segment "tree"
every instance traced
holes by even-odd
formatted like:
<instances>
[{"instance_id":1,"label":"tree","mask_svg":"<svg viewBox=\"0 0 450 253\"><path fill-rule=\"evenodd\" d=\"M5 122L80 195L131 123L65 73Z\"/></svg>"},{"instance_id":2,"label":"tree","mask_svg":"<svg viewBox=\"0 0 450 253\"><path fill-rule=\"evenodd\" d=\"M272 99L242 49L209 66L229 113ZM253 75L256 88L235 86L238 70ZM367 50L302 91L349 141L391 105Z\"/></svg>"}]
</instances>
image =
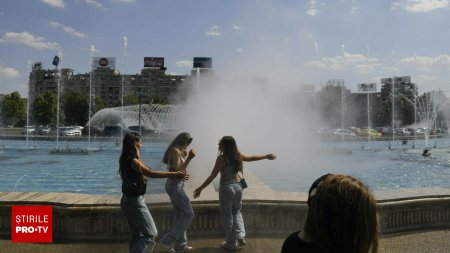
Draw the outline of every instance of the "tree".
<instances>
[{"instance_id":1,"label":"tree","mask_svg":"<svg viewBox=\"0 0 450 253\"><path fill-rule=\"evenodd\" d=\"M35 99L32 105L32 109L34 121L39 125L45 125L56 124L57 114L57 99L54 93L50 91L46 91Z\"/></svg>"},{"instance_id":2,"label":"tree","mask_svg":"<svg viewBox=\"0 0 450 253\"><path fill-rule=\"evenodd\" d=\"M135 105L139 104L139 98L131 95L125 95L123 99L123 104L124 106ZM121 106L121 100L118 100L116 104L113 106Z\"/></svg>"},{"instance_id":3,"label":"tree","mask_svg":"<svg viewBox=\"0 0 450 253\"><path fill-rule=\"evenodd\" d=\"M83 126L87 123L88 119L88 112L89 110L87 98L79 93L73 91L69 91L63 94L63 101L64 121L65 125L79 125Z\"/></svg>"},{"instance_id":4,"label":"tree","mask_svg":"<svg viewBox=\"0 0 450 253\"><path fill-rule=\"evenodd\" d=\"M158 95L154 96L152 99L152 103L154 104L158 104L165 105L167 104L167 101L165 99L160 96L156 96Z\"/></svg>"},{"instance_id":5,"label":"tree","mask_svg":"<svg viewBox=\"0 0 450 253\"><path fill-rule=\"evenodd\" d=\"M23 126L26 121L26 105L24 101L18 92L14 92L5 96L1 103L1 118L4 125Z\"/></svg>"},{"instance_id":6,"label":"tree","mask_svg":"<svg viewBox=\"0 0 450 253\"><path fill-rule=\"evenodd\" d=\"M105 102L104 101L101 96L96 96L94 100L94 104L92 106L92 110L91 114L92 116L95 112L100 111L100 110L105 108L106 106Z\"/></svg>"}]
</instances>

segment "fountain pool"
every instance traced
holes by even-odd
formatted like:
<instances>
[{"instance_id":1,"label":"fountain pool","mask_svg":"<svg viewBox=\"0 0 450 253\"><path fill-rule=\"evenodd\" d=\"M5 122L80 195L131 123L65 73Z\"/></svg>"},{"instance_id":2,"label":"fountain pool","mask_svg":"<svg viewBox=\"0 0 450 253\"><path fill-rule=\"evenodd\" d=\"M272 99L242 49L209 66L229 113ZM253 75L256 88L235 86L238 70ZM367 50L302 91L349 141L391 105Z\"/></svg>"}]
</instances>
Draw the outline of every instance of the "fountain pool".
<instances>
[{"instance_id":1,"label":"fountain pool","mask_svg":"<svg viewBox=\"0 0 450 253\"><path fill-rule=\"evenodd\" d=\"M416 141L416 149L411 149L411 144L402 145L400 141L393 146L398 148L389 150L387 141L371 141L370 148L362 149L364 142L345 142L341 143L319 142L310 148L311 152L319 153L324 159L306 159L297 166L285 167L281 165L285 157L281 155L267 166L262 166L263 163L251 163L245 164L245 169L250 171L257 176L275 191L291 192L306 191L312 181L320 175L326 173L343 173L352 175L367 183L372 190L378 190L408 188L431 188L435 187L446 188L450 187L450 138L436 139L438 149L431 149L432 157L422 157L422 150L425 146L425 140ZM103 152L95 152L88 155L49 155L49 151L54 145L54 141L32 141L33 149L22 149L25 145L25 140L2 140L3 145L0 151L0 192L64 192L94 194L120 194L120 179L117 173L120 147L115 145L115 140L95 141L91 143L92 147L101 147ZM154 169L165 170L165 165L160 161L168 144L166 140L145 140L142 152L144 161ZM163 193L165 180L155 179L150 179L147 193ZM197 186L195 178L200 181L207 177L207 173L199 175L194 173L187 185ZM68 145L72 148L83 148L86 144L82 141L71 141ZM213 162L205 165L207 170L212 170ZM198 165L192 164L191 170L195 171Z\"/></svg>"}]
</instances>

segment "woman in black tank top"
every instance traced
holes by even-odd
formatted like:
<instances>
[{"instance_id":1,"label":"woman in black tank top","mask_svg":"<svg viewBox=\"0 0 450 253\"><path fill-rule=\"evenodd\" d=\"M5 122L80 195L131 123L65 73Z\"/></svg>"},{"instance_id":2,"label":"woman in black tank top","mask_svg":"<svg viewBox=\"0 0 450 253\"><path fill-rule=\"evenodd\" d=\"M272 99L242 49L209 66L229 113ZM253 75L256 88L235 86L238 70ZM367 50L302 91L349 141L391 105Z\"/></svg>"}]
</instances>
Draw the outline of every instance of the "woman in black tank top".
<instances>
[{"instance_id":1,"label":"woman in black tank top","mask_svg":"<svg viewBox=\"0 0 450 253\"><path fill-rule=\"evenodd\" d=\"M158 178L177 178L186 181L189 177L185 171L171 172L165 172L152 170L149 166L145 165L141 160L140 151L142 144L140 135L135 132L130 132L123 137L122 152L119 161L119 171L122 181L122 190L123 194L121 200L121 208L127 218L130 228L129 252L151 252L154 246L157 233L156 226L145 202L144 196L146 189L146 183L147 177Z\"/></svg>"}]
</instances>

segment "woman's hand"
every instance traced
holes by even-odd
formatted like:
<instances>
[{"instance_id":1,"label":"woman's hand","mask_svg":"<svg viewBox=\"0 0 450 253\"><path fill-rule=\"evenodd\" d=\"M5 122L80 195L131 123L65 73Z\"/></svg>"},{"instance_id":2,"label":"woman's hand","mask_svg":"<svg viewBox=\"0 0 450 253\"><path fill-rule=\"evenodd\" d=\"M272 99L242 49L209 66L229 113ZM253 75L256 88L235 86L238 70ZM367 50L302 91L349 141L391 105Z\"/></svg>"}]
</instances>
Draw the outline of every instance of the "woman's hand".
<instances>
[{"instance_id":1,"label":"woman's hand","mask_svg":"<svg viewBox=\"0 0 450 253\"><path fill-rule=\"evenodd\" d=\"M190 159L194 158L196 155L196 153L194 149L192 149L189 151L188 158Z\"/></svg>"},{"instance_id":2,"label":"woman's hand","mask_svg":"<svg viewBox=\"0 0 450 253\"><path fill-rule=\"evenodd\" d=\"M198 188L194 190L193 196L194 198L198 198L200 196L202 189L200 188Z\"/></svg>"},{"instance_id":3,"label":"woman's hand","mask_svg":"<svg viewBox=\"0 0 450 253\"><path fill-rule=\"evenodd\" d=\"M266 157L266 159L273 160L277 158L276 155L272 154L267 154Z\"/></svg>"},{"instance_id":4,"label":"woman's hand","mask_svg":"<svg viewBox=\"0 0 450 253\"><path fill-rule=\"evenodd\" d=\"M175 172L175 178L182 179L180 180L187 181L189 178L189 174L186 173L186 170L182 170Z\"/></svg>"}]
</instances>

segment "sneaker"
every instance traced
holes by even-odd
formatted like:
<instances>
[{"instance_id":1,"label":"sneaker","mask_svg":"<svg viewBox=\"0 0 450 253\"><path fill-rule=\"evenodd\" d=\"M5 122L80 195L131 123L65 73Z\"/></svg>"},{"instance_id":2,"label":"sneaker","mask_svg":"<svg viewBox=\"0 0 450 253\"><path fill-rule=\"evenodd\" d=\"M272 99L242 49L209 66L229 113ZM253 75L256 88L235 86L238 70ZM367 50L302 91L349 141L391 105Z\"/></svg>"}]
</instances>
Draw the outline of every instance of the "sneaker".
<instances>
[{"instance_id":1,"label":"sneaker","mask_svg":"<svg viewBox=\"0 0 450 253\"><path fill-rule=\"evenodd\" d=\"M246 242L244 238L237 238L237 245L240 246L245 246L246 244Z\"/></svg>"},{"instance_id":2,"label":"sneaker","mask_svg":"<svg viewBox=\"0 0 450 253\"><path fill-rule=\"evenodd\" d=\"M174 252L186 252L193 251L194 249L193 247L186 245L184 248L178 249Z\"/></svg>"},{"instance_id":3,"label":"sneaker","mask_svg":"<svg viewBox=\"0 0 450 253\"><path fill-rule=\"evenodd\" d=\"M236 245L230 245L225 243L227 242L223 242L220 246L222 249L230 251L235 251L237 249Z\"/></svg>"},{"instance_id":4,"label":"sneaker","mask_svg":"<svg viewBox=\"0 0 450 253\"><path fill-rule=\"evenodd\" d=\"M176 253L176 252L172 247L172 246L164 244L165 243L161 242L162 246L168 251L166 252L172 253Z\"/></svg>"}]
</instances>

